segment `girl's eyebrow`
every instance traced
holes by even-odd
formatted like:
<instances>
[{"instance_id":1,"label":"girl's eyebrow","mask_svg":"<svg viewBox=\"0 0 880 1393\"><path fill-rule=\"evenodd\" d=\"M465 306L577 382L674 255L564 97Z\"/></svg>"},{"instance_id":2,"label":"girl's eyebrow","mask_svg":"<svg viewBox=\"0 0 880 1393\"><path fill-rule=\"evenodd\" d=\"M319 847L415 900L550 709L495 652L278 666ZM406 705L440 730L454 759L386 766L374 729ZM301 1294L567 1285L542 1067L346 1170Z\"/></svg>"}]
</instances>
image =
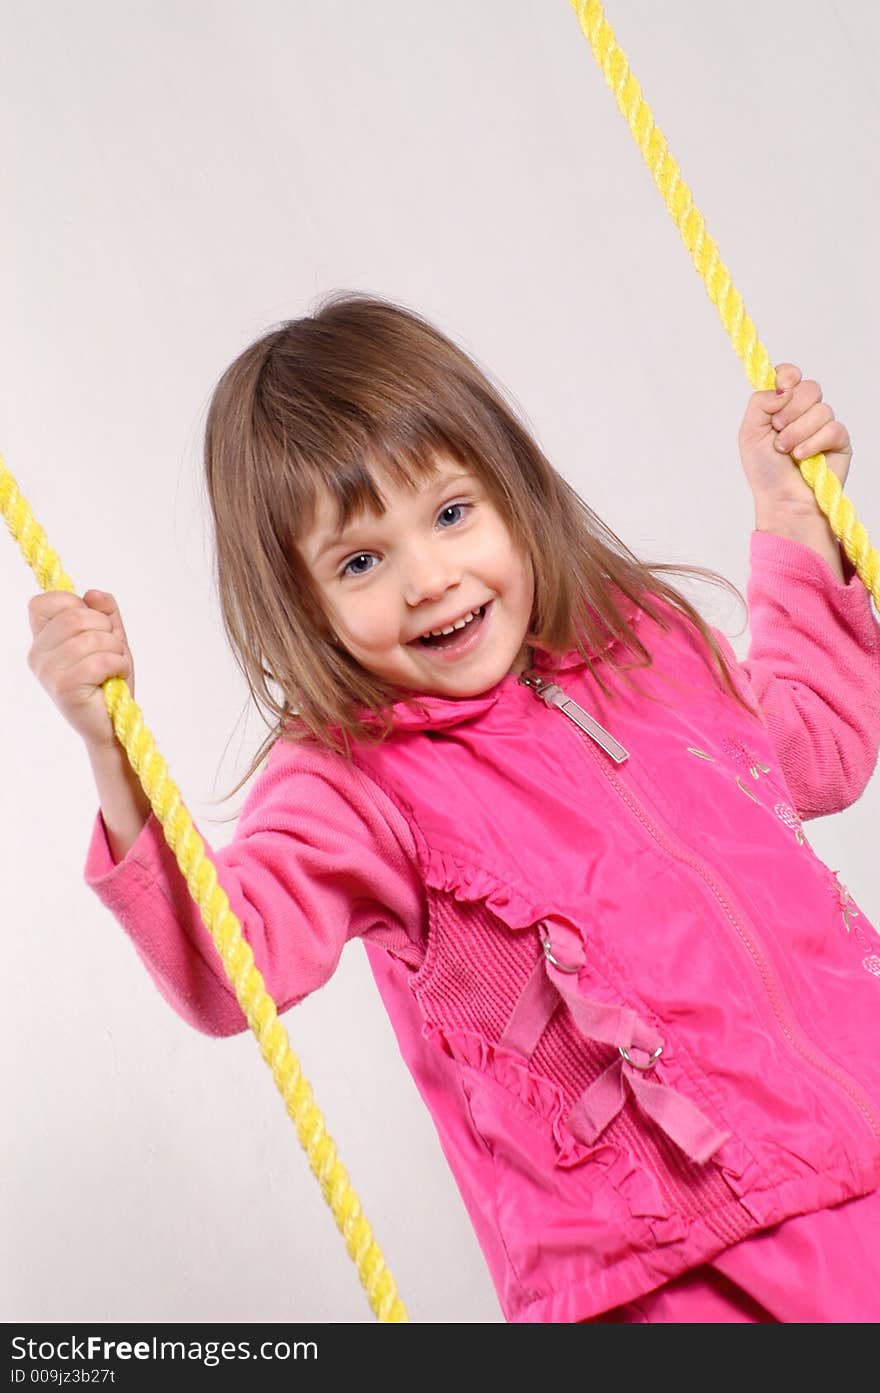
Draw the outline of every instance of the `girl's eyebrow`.
<instances>
[{"instance_id":1,"label":"girl's eyebrow","mask_svg":"<svg viewBox=\"0 0 880 1393\"><path fill-rule=\"evenodd\" d=\"M316 553L312 564L316 564L327 552L343 545L348 534L354 527L363 526L363 519L351 524L340 532L326 535L322 540ZM457 472L449 474L445 474L435 482L431 491L435 496L460 481L472 482L473 476L468 472Z\"/></svg>"}]
</instances>

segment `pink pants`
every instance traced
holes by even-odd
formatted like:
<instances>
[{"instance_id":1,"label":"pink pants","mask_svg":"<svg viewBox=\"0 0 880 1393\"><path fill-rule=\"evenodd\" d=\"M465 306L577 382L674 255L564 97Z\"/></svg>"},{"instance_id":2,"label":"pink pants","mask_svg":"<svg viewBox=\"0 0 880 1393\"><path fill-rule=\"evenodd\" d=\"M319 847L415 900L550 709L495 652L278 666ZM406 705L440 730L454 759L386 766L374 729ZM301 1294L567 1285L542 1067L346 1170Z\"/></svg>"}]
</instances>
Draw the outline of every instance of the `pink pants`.
<instances>
[{"instance_id":1,"label":"pink pants","mask_svg":"<svg viewBox=\"0 0 880 1393\"><path fill-rule=\"evenodd\" d=\"M875 1323L880 1320L880 1189L838 1206L798 1216L736 1244L716 1256L710 1264L699 1267L634 1300L594 1318L599 1323L745 1322L752 1323Z\"/></svg>"},{"instance_id":2,"label":"pink pants","mask_svg":"<svg viewBox=\"0 0 880 1393\"><path fill-rule=\"evenodd\" d=\"M594 1323L776 1323L776 1318L733 1282L710 1267L705 1266L693 1270L645 1296L593 1318Z\"/></svg>"}]
</instances>

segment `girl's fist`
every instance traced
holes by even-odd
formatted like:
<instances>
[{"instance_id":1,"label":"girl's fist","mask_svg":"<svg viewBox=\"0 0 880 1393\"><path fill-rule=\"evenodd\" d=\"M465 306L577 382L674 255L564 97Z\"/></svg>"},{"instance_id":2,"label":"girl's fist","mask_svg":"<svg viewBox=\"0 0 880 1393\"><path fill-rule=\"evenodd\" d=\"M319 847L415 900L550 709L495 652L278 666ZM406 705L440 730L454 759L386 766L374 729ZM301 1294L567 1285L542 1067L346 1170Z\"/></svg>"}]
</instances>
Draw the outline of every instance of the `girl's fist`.
<instances>
[{"instance_id":1,"label":"girl's fist","mask_svg":"<svg viewBox=\"0 0 880 1393\"><path fill-rule=\"evenodd\" d=\"M113 597L92 589L81 598L68 591L42 591L29 601L29 620L34 641L27 657L28 665L64 717L91 748L114 744L116 738L101 689L102 683L113 675L124 678L134 695L134 667L121 617Z\"/></svg>"},{"instance_id":2,"label":"girl's fist","mask_svg":"<svg viewBox=\"0 0 880 1393\"><path fill-rule=\"evenodd\" d=\"M822 401L822 389L814 380L803 381L801 371L793 364L783 363L776 368L777 388L784 389L781 395L772 390L754 393L749 401L739 433L738 441L742 464L756 501L767 503L816 509L815 496L794 462L823 452L829 468L843 486L852 460L852 448L847 428L837 420L831 407Z\"/></svg>"}]
</instances>

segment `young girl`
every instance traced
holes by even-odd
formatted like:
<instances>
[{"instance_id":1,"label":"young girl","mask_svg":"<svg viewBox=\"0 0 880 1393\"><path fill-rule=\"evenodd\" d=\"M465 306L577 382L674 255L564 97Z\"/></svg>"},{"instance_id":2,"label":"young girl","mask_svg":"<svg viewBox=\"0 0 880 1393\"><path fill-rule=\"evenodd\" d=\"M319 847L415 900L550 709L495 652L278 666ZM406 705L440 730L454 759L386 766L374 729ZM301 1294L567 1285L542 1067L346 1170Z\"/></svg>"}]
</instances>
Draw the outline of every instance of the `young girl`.
<instances>
[{"instance_id":1,"label":"young girl","mask_svg":"<svg viewBox=\"0 0 880 1393\"><path fill-rule=\"evenodd\" d=\"M779 365L779 388L750 397L738 442L757 508L748 587L752 641L746 662L658 572L697 568L642 565L554 470L499 392L461 350L418 316L376 298L344 294L249 346L220 379L207 420L205 457L225 629L256 701L273 714L274 727L239 786L260 766L230 844L210 856L281 1012L329 980L348 939L361 937L406 1062L431 1113L509 1321L848 1321L880 1318L880 941L844 887L809 847L801 824L853 804L870 780L880 744L880 633L865 589L844 557L790 455L823 452L842 483L852 454L846 429L794 365ZM30 601L32 670L88 746L100 798L84 878L126 931L161 992L184 1020L213 1036L241 1032L247 1025L163 834L114 737L99 685L113 673L135 681L122 621L112 596L41 593Z\"/></svg>"}]
</instances>

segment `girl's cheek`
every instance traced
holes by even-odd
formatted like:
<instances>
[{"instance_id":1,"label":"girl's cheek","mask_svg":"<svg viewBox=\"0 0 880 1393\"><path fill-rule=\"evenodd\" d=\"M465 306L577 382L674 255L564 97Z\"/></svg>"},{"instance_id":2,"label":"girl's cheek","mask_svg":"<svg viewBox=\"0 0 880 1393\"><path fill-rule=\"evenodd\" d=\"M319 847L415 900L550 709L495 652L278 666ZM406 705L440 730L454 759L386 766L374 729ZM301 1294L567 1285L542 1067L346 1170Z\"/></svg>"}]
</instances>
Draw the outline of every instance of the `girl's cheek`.
<instances>
[{"instance_id":1,"label":"girl's cheek","mask_svg":"<svg viewBox=\"0 0 880 1393\"><path fill-rule=\"evenodd\" d=\"M391 616L393 611L389 605L380 602L375 604L366 604L352 605L344 618L345 629L358 644L368 648L384 647L397 640L400 634L394 626Z\"/></svg>"}]
</instances>

